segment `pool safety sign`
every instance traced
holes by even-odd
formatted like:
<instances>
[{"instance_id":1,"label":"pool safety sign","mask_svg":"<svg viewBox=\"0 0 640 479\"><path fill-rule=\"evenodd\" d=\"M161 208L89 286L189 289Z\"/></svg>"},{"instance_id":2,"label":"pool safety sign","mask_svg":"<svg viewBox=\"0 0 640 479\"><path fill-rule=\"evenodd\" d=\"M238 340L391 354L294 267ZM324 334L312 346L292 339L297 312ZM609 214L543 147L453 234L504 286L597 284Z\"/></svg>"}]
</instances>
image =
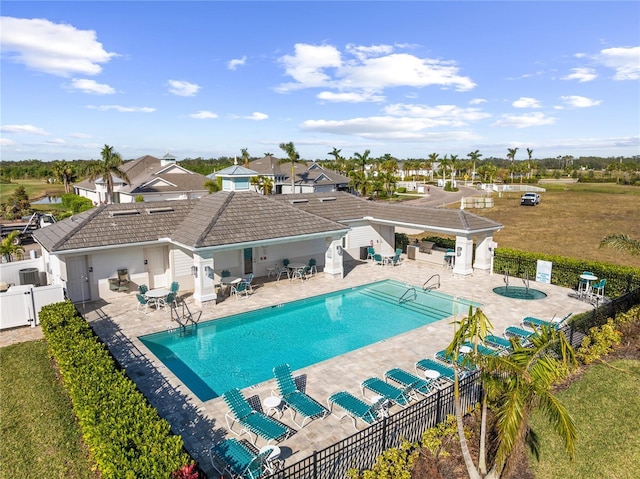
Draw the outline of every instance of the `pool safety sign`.
<instances>
[{"instance_id":1,"label":"pool safety sign","mask_svg":"<svg viewBox=\"0 0 640 479\"><path fill-rule=\"evenodd\" d=\"M552 262L548 261L541 260L537 260L536 280L537 282L550 284L551 282Z\"/></svg>"}]
</instances>

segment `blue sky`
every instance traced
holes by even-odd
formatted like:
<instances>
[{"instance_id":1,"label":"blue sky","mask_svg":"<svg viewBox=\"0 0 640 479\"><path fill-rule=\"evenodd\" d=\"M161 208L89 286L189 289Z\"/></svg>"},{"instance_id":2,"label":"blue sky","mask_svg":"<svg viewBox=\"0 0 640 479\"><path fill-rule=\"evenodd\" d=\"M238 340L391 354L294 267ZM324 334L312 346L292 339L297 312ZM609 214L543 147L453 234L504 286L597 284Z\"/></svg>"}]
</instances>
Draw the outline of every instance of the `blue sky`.
<instances>
[{"instance_id":1,"label":"blue sky","mask_svg":"<svg viewBox=\"0 0 640 479\"><path fill-rule=\"evenodd\" d=\"M388 153L397 158L426 158L430 153L466 155L476 149L485 157L506 157L508 148L520 148L515 159L526 159L526 148L533 148L533 158L571 156L625 156L640 155L640 9L637 2L413 1L409 2L211 1L35 2L2 1L1 45L0 144L2 160L99 158L102 146L111 145L126 159L170 153L179 158L238 156L245 147L251 156L285 156L278 144L293 141L303 159L327 159L334 147L346 158L369 149L374 158Z\"/></svg>"}]
</instances>

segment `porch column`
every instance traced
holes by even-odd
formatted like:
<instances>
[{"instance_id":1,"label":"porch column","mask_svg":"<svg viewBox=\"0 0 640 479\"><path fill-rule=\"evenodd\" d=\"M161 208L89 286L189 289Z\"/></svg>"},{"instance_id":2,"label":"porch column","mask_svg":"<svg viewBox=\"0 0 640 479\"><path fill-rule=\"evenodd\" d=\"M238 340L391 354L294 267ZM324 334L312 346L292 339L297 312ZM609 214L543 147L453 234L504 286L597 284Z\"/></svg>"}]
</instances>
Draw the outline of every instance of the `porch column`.
<instances>
[{"instance_id":1,"label":"porch column","mask_svg":"<svg viewBox=\"0 0 640 479\"><path fill-rule=\"evenodd\" d=\"M473 266L473 268L487 271L491 269L492 253L491 249L493 242L493 238L490 234L485 236L478 236L475 253L475 260Z\"/></svg>"},{"instance_id":2,"label":"porch column","mask_svg":"<svg viewBox=\"0 0 640 479\"><path fill-rule=\"evenodd\" d=\"M469 275L473 273L472 263L473 253L473 238L461 236L456 236L455 255L455 263L453 271L454 274L465 275Z\"/></svg>"},{"instance_id":3,"label":"porch column","mask_svg":"<svg viewBox=\"0 0 640 479\"><path fill-rule=\"evenodd\" d=\"M192 272L194 276L194 300L199 304L209 301L215 301L217 297L214 285L214 262L211 253L206 256L195 253L194 252Z\"/></svg>"},{"instance_id":4,"label":"porch column","mask_svg":"<svg viewBox=\"0 0 640 479\"><path fill-rule=\"evenodd\" d=\"M335 239L331 238L326 238L326 244L325 261L324 272L325 276L333 278L342 279L344 274L343 261L344 254L342 250L342 238Z\"/></svg>"}]
</instances>

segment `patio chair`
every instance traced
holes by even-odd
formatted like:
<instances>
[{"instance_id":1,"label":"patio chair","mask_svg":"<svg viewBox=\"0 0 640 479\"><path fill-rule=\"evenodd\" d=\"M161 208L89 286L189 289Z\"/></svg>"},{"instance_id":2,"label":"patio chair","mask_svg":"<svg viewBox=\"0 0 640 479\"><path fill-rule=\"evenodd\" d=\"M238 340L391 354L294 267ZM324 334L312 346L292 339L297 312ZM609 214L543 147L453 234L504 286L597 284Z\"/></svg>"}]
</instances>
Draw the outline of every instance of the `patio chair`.
<instances>
[{"instance_id":1,"label":"patio chair","mask_svg":"<svg viewBox=\"0 0 640 479\"><path fill-rule=\"evenodd\" d=\"M228 438L217 443L209 449L211 463L215 470L221 475L228 474L231 478L244 479L256 479L264 475L266 471L266 466L271 450L269 449L257 454L245 443L234 438Z\"/></svg>"},{"instance_id":2,"label":"patio chair","mask_svg":"<svg viewBox=\"0 0 640 479\"><path fill-rule=\"evenodd\" d=\"M229 430L239 436L245 432L251 437L251 433L255 434L255 439L251 442L256 443L258 436L266 440L268 445L272 440L278 442L290 436L290 430L287 426L264 414L253 409L242 394L236 387L223 394L224 401L231 410L225 414L225 419ZM234 423L238 422L242 428L240 432L236 432L233 428Z\"/></svg>"},{"instance_id":3,"label":"patio chair","mask_svg":"<svg viewBox=\"0 0 640 479\"><path fill-rule=\"evenodd\" d=\"M139 285L139 293L143 295L149 290L148 286L144 284L140 284L142 285Z\"/></svg>"},{"instance_id":4,"label":"patio chair","mask_svg":"<svg viewBox=\"0 0 640 479\"><path fill-rule=\"evenodd\" d=\"M245 281L241 281L235 285L231 283L231 287L230 296L234 296L238 299L240 296L248 297L250 289L250 285Z\"/></svg>"},{"instance_id":5,"label":"patio chair","mask_svg":"<svg viewBox=\"0 0 640 479\"><path fill-rule=\"evenodd\" d=\"M278 268L277 272L277 276L276 280L279 281L283 275L287 277L287 279L290 279L290 274L289 269L286 265L282 265L284 266Z\"/></svg>"},{"instance_id":6,"label":"patio chair","mask_svg":"<svg viewBox=\"0 0 640 479\"><path fill-rule=\"evenodd\" d=\"M498 336L494 335L488 335L484 337L484 342L490 346L499 350L508 351L512 350L513 348L511 341L503 337Z\"/></svg>"},{"instance_id":7,"label":"patio chair","mask_svg":"<svg viewBox=\"0 0 640 479\"><path fill-rule=\"evenodd\" d=\"M302 281L303 281L308 278L310 270L310 268L308 265L304 267L294 270L290 279L294 279L298 278Z\"/></svg>"},{"instance_id":8,"label":"patio chair","mask_svg":"<svg viewBox=\"0 0 640 479\"><path fill-rule=\"evenodd\" d=\"M566 322L573 313L570 312L563 317L556 318L555 315L549 321L529 316L524 318L521 322L523 326L529 327L534 329L541 326L549 326L558 329L562 328L566 323Z\"/></svg>"},{"instance_id":9,"label":"patio chair","mask_svg":"<svg viewBox=\"0 0 640 479\"><path fill-rule=\"evenodd\" d=\"M166 312L167 306L176 306L176 294L171 292L168 294L163 298L159 298L157 301L157 307L162 307Z\"/></svg>"},{"instance_id":10,"label":"patio chair","mask_svg":"<svg viewBox=\"0 0 640 479\"><path fill-rule=\"evenodd\" d=\"M174 281L175 282L172 282L170 287L170 291L175 294L176 298L176 299L180 296L178 295L179 289L179 283Z\"/></svg>"},{"instance_id":11,"label":"patio chair","mask_svg":"<svg viewBox=\"0 0 640 479\"><path fill-rule=\"evenodd\" d=\"M146 298L143 294L139 293L136 294L136 295L138 303L137 306L136 310L139 311L142 306L144 306L144 313L146 314L147 312L150 300Z\"/></svg>"},{"instance_id":12,"label":"patio chair","mask_svg":"<svg viewBox=\"0 0 640 479\"><path fill-rule=\"evenodd\" d=\"M399 368L394 368L385 372L384 375L385 380L391 380L404 387L412 386L412 390L424 396L428 395L431 391L429 385L430 381L421 378L413 374Z\"/></svg>"},{"instance_id":13,"label":"patio chair","mask_svg":"<svg viewBox=\"0 0 640 479\"><path fill-rule=\"evenodd\" d=\"M292 421L301 428L303 428L307 420L311 420L325 417L330 412L315 400L303 392L299 390L295 382L288 364L281 364L273 369L274 375L276 379L280 395L286 406L290 409ZM301 423L296 422L297 413L304 418Z\"/></svg>"},{"instance_id":14,"label":"patio chair","mask_svg":"<svg viewBox=\"0 0 640 479\"><path fill-rule=\"evenodd\" d=\"M229 270L222 270L220 276L223 278L232 276Z\"/></svg>"},{"instance_id":15,"label":"patio chair","mask_svg":"<svg viewBox=\"0 0 640 479\"><path fill-rule=\"evenodd\" d=\"M504 334L505 338L509 339L514 337L519 339L523 341L528 341L532 336L536 334L536 330L529 330L516 326L510 326L505 329Z\"/></svg>"},{"instance_id":16,"label":"patio chair","mask_svg":"<svg viewBox=\"0 0 640 479\"><path fill-rule=\"evenodd\" d=\"M384 266L385 262L384 263L384 259L381 254L376 253L375 255L374 253L373 261L375 265L379 265Z\"/></svg>"},{"instance_id":17,"label":"patio chair","mask_svg":"<svg viewBox=\"0 0 640 479\"><path fill-rule=\"evenodd\" d=\"M365 380L361 383L361 392L364 398L365 396L365 390L367 389L373 392L377 395L381 396L389 401L402 407L406 407L414 398L412 392L414 386L410 385L406 386L402 389L389 384L377 377L372 377Z\"/></svg>"},{"instance_id":18,"label":"patio chair","mask_svg":"<svg viewBox=\"0 0 640 479\"><path fill-rule=\"evenodd\" d=\"M308 264L308 265L310 269L309 274L313 275L317 274L317 263L315 258L310 258Z\"/></svg>"},{"instance_id":19,"label":"patio chair","mask_svg":"<svg viewBox=\"0 0 640 479\"><path fill-rule=\"evenodd\" d=\"M416 373L420 373L424 374L424 371L430 370L437 371L442 379L450 382L454 382L455 372L452 368L430 358L425 358L415 363Z\"/></svg>"},{"instance_id":20,"label":"patio chair","mask_svg":"<svg viewBox=\"0 0 640 479\"><path fill-rule=\"evenodd\" d=\"M359 430L357 426L357 418L369 425L376 423L380 418L379 410L386 399L383 398L373 404L369 404L346 391L340 391L330 396L327 401L329 406L330 413L341 419L347 416L351 417L355 430ZM333 413L333 406L336 405L343 409L346 412L340 416Z\"/></svg>"},{"instance_id":21,"label":"patio chair","mask_svg":"<svg viewBox=\"0 0 640 479\"><path fill-rule=\"evenodd\" d=\"M394 266L401 264L401 254L396 251L395 255L394 256L391 260L391 264Z\"/></svg>"},{"instance_id":22,"label":"patio chair","mask_svg":"<svg viewBox=\"0 0 640 479\"><path fill-rule=\"evenodd\" d=\"M247 289L249 292L253 292L252 286L252 282L254 278L254 274L252 273L251 273L243 279L243 282L246 283Z\"/></svg>"},{"instance_id":23,"label":"patio chair","mask_svg":"<svg viewBox=\"0 0 640 479\"><path fill-rule=\"evenodd\" d=\"M367 260L374 260L375 253L375 249L373 246L369 246L368 248L367 246Z\"/></svg>"},{"instance_id":24,"label":"patio chair","mask_svg":"<svg viewBox=\"0 0 640 479\"><path fill-rule=\"evenodd\" d=\"M594 298L599 301L603 301L604 299L604 291L606 284L606 279L602 279L598 282L593 284L592 287L592 298Z\"/></svg>"},{"instance_id":25,"label":"patio chair","mask_svg":"<svg viewBox=\"0 0 640 479\"><path fill-rule=\"evenodd\" d=\"M475 368L470 359L466 354L458 353L457 363L459 367L469 370L474 370ZM451 356L447 355L446 350L440 350L433 355L436 360L446 364L453 364L454 360Z\"/></svg>"}]
</instances>

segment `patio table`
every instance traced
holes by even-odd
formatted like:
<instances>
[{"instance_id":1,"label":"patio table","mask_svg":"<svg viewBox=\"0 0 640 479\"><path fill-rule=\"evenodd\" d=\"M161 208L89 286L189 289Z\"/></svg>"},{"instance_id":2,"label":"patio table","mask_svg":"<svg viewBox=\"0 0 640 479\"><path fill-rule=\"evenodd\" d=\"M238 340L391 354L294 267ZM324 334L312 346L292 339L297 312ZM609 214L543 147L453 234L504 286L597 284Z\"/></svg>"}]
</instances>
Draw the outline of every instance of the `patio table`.
<instances>
[{"instance_id":1,"label":"patio table","mask_svg":"<svg viewBox=\"0 0 640 479\"><path fill-rule=\"evenodd\" d=\"M149 290L145 293L145 296L149 302L149 304L153 306L157 309L159 305L159 300L165 298L171 291L167 289L162 287L161 288L157 288Z\"/></svg>"},{"instance_id":2,"label":"patio table","mask_svg":"<svg viewBox=\"0 0 640 479\"><path fill-rule=\"evenodd\" d=\"M222 277L220 280L220 284L226 286L225 293L226 294L228 295L230 293L230 289L231 285L234 285L239 283L243 280L241 278L232 276L228 276L226 277Z\"/></svg>"},{"instance_id":3,"label":"patio table","mask_svg":"<svg viewBox=\"0 0 640 479\"><path fill-rule=\"evenodd\" d=\"M580 278L586 281L586 285L584 290L582 293L581 297L590 297L591 295L591 282L593 281L597 281L598 277L592 274L586 274L584 273L580 275Z\"/></svg>"}]
</instances>

